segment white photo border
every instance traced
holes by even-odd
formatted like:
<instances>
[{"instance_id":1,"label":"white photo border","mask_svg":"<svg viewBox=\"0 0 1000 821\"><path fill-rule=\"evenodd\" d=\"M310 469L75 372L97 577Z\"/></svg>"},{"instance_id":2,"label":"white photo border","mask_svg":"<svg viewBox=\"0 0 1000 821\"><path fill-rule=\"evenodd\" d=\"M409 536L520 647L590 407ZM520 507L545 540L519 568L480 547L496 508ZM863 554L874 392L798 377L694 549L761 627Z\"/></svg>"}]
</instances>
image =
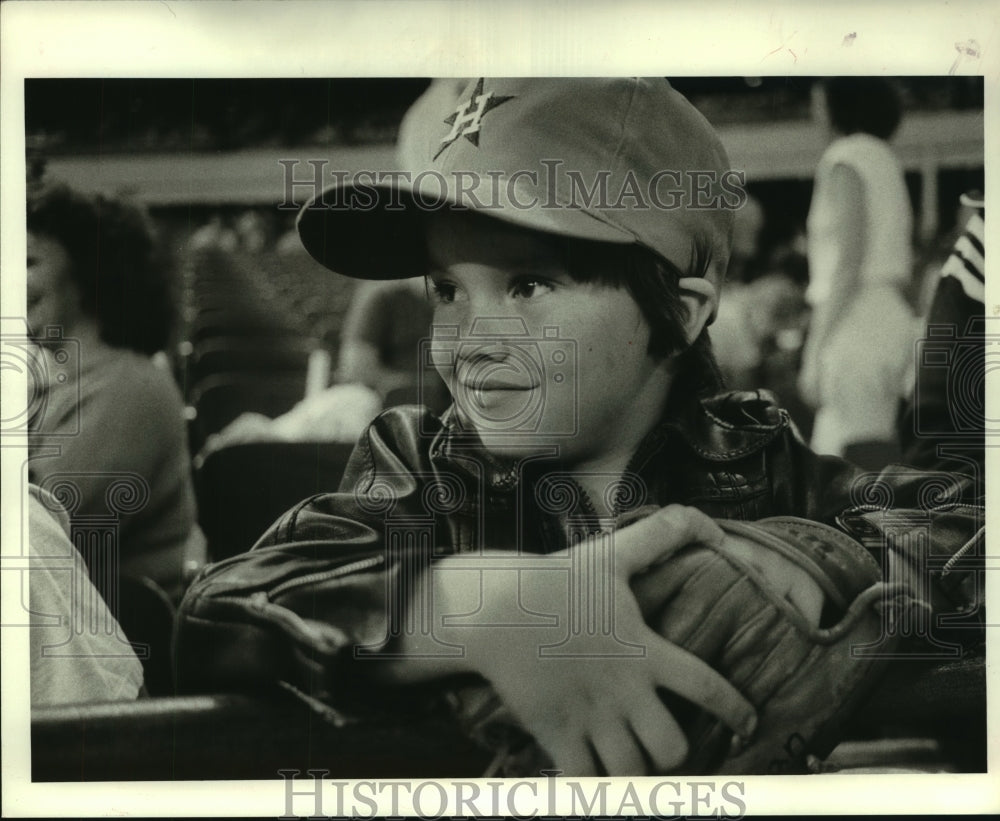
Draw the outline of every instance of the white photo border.
<instances>
[{"instance_id":1,"label":"white photo border","mask_svg":"<svg viewBox=\"0 0 1000 821\"><path fill-rule=\"evenodd\" d=\"M957 72L985 76L986 192L992 195L1000 182L1000 18L990 0L962 0L825 4L794 2L699 3L692 0L605 3L544 0L469 2L438 0L334 0L330 2L143 2L11 2L0 4L0 82L2 157L0 164L0 258L3 316L24 316L24 79L31 77L272 77L537 75L809 76L839 74L944 75L956 64L956 44L973 39L980 44L980 58L962 60ZM280 816L286 808L283 782L234 782L30 784L27 639L24 631L3 631L2 697L3 816L171 815ZM745 778L744 800L748 814L849 813L970 813L1000 809L999 711L994 663L988 693L989 774L981 775L896 775ZM20 538L24 500L5 491L23 486L24 451L0 447L4 546ZM20 600L16 573L3 573L3 624ZM1000 287L987 279L987 315L1000 315ZM25 385L4 373L3 397L24 397ZM987 208L987 236L1000 236L1000 214ZM989 543L1000 530L1000 512L987 511ZM1000 579L987 573L987 601L997 603ZM997 418L997 385L990 385L987 418ZM996 448L989 451L988 479L997 473Z\"/></svg>"}]
</instances>

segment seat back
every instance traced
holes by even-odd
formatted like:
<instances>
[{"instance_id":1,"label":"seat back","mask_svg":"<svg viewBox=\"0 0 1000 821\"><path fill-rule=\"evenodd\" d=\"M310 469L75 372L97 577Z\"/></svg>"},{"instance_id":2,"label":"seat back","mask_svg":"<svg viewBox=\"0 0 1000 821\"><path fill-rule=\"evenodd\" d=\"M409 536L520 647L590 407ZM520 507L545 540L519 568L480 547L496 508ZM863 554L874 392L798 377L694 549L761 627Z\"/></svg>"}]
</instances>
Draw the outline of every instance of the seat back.
<instances>
[{"instance_id":1,"label":"seat back","mask_svg":"<svg viewBox=\"0 0 1000 821\"><path fill-rule=\"evenodd\" d=\"M281 690L255 695L228 694L141 699L134 702L44 708L32 712L31 733L32 780L37 782L152 781L263 779L280 780L279 770L298 770L304 780L308 769L323 769L343 778L479 776L485 769L489 758L462 735L455 722L442 716L401 715L389 708L360 722L345 720L345 716Z\"/></svg>"},{"instance_id":2,"label":"seat back","mask_svg":"<svg viewBox=\"0 0 1000 821\"><path fill-rule=\"evenodd\" d=\"M207 538L211 560L217 561L249 549L272 523L287 510L305 498L337 489L354 445L328 442L253 442L226 446L206 454L196 470L195 477L201 526Z\"/></svg>"},{"instance_id":3,"label":"seat back","mask_svg":"<svg viewBox=\"0 0 1000 821\"><path fill-rule=\"evenodd\" d=\"M218 432L244 412L257 412L273 419L288 411L305 395L305 373L290 375L255 375L239 372L225 372L211 375L197 384L192 391L192 402L195 409L195 423L197 443L199 447L210 434Z\"/></svg>"},{"instance_id":4,"label":"seat back","mask_svg":"<svg viewBox=\"0 0 1000 821\"><path fill-rule=\"evenodd\" d=\"M118 621L137 654L143 666L145 688L150 695L164 696L174 694L171 654L171 648L174 626L175 608L164 590L149 577L120 574L118 589Z\"/></svg>"}]
</instances>

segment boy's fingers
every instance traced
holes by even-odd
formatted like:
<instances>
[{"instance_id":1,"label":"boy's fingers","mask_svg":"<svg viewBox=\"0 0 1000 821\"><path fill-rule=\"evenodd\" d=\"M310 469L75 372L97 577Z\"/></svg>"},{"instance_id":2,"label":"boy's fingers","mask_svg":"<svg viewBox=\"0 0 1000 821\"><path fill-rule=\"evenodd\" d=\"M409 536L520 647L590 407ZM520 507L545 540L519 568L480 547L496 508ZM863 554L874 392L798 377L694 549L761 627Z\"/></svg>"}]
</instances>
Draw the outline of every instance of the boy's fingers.
<instances>
[{"instance_id":1,"label":"boy's fingers","mask_svg":"<svg viewBox=\"0 0 1000 821\"><path fill-rule=\"evenodd\" d=\"M597 764L594 760L590 747L582 737L556 739L548 744L542 742L542 746L546 749L556 767L569 775L584 777L598 775Z\"/></svg>"},{"instance_id":2,"label":"boy's fingers","mask_svg":"<svg viewBox=\"0 0 1000 821\"><path fill-rule=\"evenodd\" d=\"M687 651L654 635L648 646L648 650L657 682L662 686L680 695L719 718L742 737L749 738L756 727L756 713L753 705L722 676L699 658Z\"/></svg>"},{"instance_id":3,"label":"boy's fingers","mask_svg":"<svg viewBox=\"0 0 1000 821\"><path fill-rule=\"evenodd\" d=\"M724 534L720 527L707 515L693 508L679 505L670 505L616 532L615 537L615 558L627 575L631 575L665 558L678 549L690 544L721 544Z\"/></svg>"},{"instance_id":4,"label":"boy's fingers","mask_svg":"<svg viewBox=\"0 0 1000 821\"><path fill-rule=\"evenodd\" d=\"M593 748L600 760L598 764L607 776L639 776L649 774L649 761L640 741L634 735L627 720L619 715L615 715L611 721L606 721L592 729Z\"/></svg>"},{"instance_id":5,"label":"boy's fingers","mask_svg":"<svg viewBox=\"0 0 1000 821\"><path fill-rule=\"evenodd\" d=\"M680 766L688 755L688 743L683 731L655 693L651 693L638 701L631 723L631 730L649 757L653 774L666 773Z\"/></svg>"}]
</instances>

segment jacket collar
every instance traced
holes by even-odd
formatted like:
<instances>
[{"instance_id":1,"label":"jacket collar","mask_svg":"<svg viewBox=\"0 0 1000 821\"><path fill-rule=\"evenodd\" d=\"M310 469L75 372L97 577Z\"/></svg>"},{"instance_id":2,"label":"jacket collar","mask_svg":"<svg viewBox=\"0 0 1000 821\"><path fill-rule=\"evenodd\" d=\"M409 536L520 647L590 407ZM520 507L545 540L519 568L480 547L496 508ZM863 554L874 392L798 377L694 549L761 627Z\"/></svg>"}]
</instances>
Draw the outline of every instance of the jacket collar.
<instances>
[{"instance_id":1,"label":"jacket collar","mask_svg":"<svg viewBox=\"0 0 1000 821\"><path fill-rule=\"evenodd\" d=\"M661 422L643 438L629 463L628 472L640 473L655 455L668 443L678 443L701 459L715 463L730 461L762 450L790 425L788 413L777 406L776 397L769 391L729 391L706 398L671 403ZM495 457L483 449L475 433L463 428L453 405L441 417L441 428L430 444L430 458L434 463L478 480L484 468L487 486L494 491L511 491L517 486L522 462Z\"/></svg>"},{"instance_id":2,"label":"jacket collar","mask_svg":"<svg viewBox=\"0 0 1000 821\"><path fill-rule=\"evenodd\" d=\"M780 408L773 393L765 390L726 392L688 404L687 408L672 417L668 415L661 424L662 428L675 434L698 456L712 462L722 462L740 458L763 449L790 425L790 419L786 411Z\"/></svg>"}]
</instances>

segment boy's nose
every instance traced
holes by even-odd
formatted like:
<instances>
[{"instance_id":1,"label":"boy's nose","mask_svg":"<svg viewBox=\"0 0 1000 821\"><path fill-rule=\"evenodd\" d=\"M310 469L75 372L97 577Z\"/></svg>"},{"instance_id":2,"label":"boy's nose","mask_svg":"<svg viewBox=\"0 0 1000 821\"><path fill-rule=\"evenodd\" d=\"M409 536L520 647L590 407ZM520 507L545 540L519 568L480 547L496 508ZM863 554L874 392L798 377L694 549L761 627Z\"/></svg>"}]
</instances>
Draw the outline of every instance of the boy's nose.
<instances>
[{"instance_id":1,"label":"boy's nose","mask_svg":"<svg viewBox=\"0 0 1000 821\"><path fill-rule=\"evenodd\" d=\"M484 337L503 338L511 337L522 341L530 335L522 317L508 317L480 315L473 318L470 324L468 334L470 338Z\"/></svg>"},{"instance_id":2,"label":"boy's nose","mask_svg":"<svg viewBox=\"0 0 1000 821\"><path fill-rule=\"evenodd\" d=\"M458 359L470 363L490 360L500 363L509 357L511 343L523 343L529 336L528 329L522 317L493 315L483 312L473 316L469 322L464 325L461 342L458 349Z\"/></svg>"}]
</instances>

